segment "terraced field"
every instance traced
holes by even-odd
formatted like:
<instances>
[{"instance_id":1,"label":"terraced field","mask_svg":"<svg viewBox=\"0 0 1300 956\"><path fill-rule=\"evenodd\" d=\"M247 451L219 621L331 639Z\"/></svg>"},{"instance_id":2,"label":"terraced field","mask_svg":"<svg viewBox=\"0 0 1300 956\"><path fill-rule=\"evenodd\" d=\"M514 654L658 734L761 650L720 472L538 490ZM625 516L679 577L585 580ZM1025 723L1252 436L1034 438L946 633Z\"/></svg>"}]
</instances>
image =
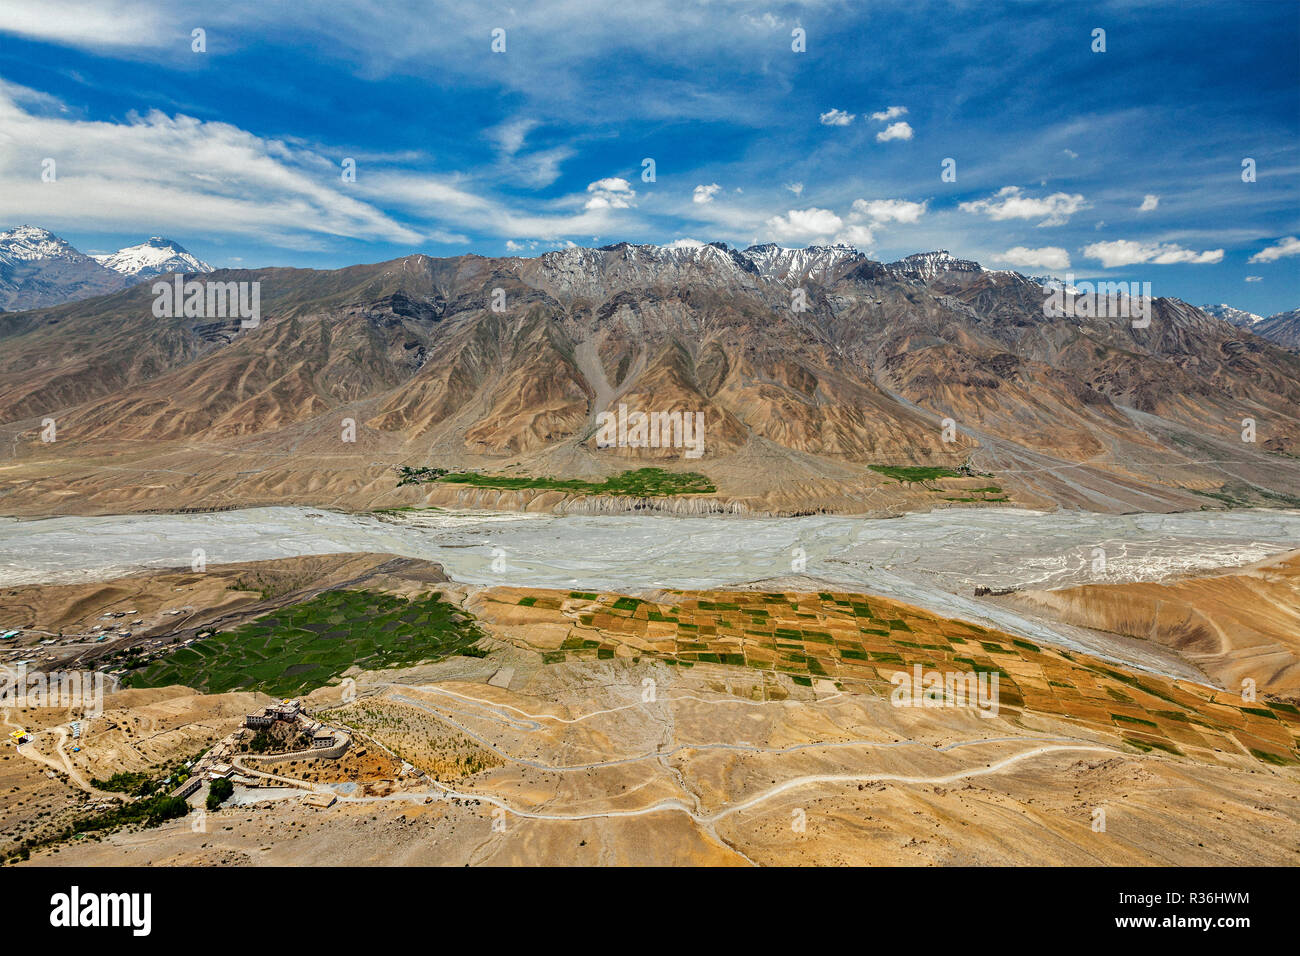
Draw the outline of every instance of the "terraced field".
<instances>
[{"instance_id":1,"label":"terraced field","mask_svg":"<svg viewBox=\"0 0 1300 956\"><path fill-rule=\"evenodd\" d=\"M1300 764L1300 709L1282 700L1249 702L1225 691L1121 669L1091 656L1056 650L968 623L935 617L915 608L873 596L834 592L809 594L744 591L701 592L667 591L654 601L615 594L492 587L475 597L476 614L512 641L540 652L545 662L651 657L686 669L705 664L735 665L788 674L798 684L831 681L837 688L889 697L892 675L919 665L927 671L998 674L1000 715L1013 721L1033 713L1063 718L1112 733L1140 752L1156 751L1214 761L1245 757L1275 765Z\"/></svg>"},{"instance_id":2,"label":"terraced field","mask_svg":"<svg viewBox=\"0 0 1300 956\"><path fill-rule=\"evenodd\" d=\"M438 593L414 599L365 590L331 590L299 604L295 604L227 632L221 632L177 650L131 674L125 683L131 687L188 686L213 694L236 690L257 690L276 696L292 695L324 685L355 665L367 669L395 667L434 660L465 651L483 636L477 627Z\"/></svg>"}]
</instances>

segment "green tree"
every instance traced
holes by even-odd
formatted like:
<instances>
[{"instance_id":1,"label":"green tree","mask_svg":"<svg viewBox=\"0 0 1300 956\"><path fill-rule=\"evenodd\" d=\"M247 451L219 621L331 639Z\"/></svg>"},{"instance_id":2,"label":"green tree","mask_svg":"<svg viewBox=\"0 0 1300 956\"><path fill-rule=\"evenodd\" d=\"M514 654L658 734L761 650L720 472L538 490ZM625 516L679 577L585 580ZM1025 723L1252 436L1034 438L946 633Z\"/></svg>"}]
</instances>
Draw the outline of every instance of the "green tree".
<instances>
[{"instance_id":1,"label":"green tree","mask_svg":"<svg viewBox=\"0 0 1300 956\"><path fill-rule=\"evenodd\" d=\"M218 778L212 782L207 798L206 805L208 810L217 810L223 802L233 794L234 787L230 780L223 778Z\"/></svg>"}]
</instances>

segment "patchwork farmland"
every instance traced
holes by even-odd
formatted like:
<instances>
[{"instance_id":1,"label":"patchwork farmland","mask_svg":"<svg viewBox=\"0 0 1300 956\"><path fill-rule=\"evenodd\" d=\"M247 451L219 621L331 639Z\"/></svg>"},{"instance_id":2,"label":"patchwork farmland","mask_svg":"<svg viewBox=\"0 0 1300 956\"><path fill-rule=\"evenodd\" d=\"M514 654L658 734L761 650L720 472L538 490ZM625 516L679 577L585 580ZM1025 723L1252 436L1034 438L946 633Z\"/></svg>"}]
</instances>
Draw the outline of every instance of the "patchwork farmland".
<instances>
[{"instance_id":1,"label":"patchwork farmland","mask_svg":"<svg viewBox=\"0 0 1300 956\"><path fill-rule=\"evenodd\" d=\"M479 592L471 604L484 623L513 642L537 651L545 662L653 658L683 668L728 664L784 674L805 687L824 680L840 690L889 697L892 675L919 665L926 671L997 673L1000 716L1016 722L1038 715L1067 719L1113 734L1133 749L1223 761L1251 759L1275 765L1300 764L1300 709L1283 701L1247 702L1229 692L1122 669L1091 656L1053 649L965 622L941 618L883 598L841 592L781 593L752 591L660 592L656 600L613 594L498 587Z\"/></svg>"}]
</instances>

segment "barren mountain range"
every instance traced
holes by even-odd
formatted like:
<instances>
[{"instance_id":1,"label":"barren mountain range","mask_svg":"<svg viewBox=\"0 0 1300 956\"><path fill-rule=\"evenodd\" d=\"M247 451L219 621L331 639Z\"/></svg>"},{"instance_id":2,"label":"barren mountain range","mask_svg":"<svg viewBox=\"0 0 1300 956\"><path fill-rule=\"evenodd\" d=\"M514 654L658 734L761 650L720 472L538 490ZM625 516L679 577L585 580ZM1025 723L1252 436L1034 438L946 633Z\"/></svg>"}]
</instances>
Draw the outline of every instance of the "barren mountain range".
<instances>
[{"instance_id":1,"label":"barren mountain range","mask_svg":"<svg viewBox=\"0 0 1300 956\"><path fill-rule=\"evenodd\" d=\"M1300 503L1300 355L1176 299L1155 299L1148 328L1125 317L1045 316L1040 283L936 251L883 265L848 247L656 247L622 243L598 249L570 248L530 259L415 256L327 271L281 268L217 271L210 281L260 283L260 322L245 328L237 316L156 317L149 283L78 302L0 315L0 512L100 512L292 502L362 508L425 503L549 508L566 495L556 491L504 492L446 484L396 485L395 465L424 466L510 475L597 479L647 465L704 473L718 490L650 505L673 510L884 512L973 501L1118 512ZM597 447L597 417L622 405L633 411L704 413L705 454L688 459L681 448ZM907 464L959 470L968 477L910 481L871 468Z\"/></svg>"},{"instance_id":2,"label":"barren mountain range","mask_svg":"<svg viewBox=\"0 0 1300 956\"><path fill-rule=\"evenodd\" d=\"M1300 350L1300 308L1275 314L1261 321L1253 330L1256 334L1292 349Z\"/></svg>"},{"instance_id":3,"label":"barren mountain range","mask_svg":"<svg viewBox=\"0 0 1300 956\"><path fill-rule=\"evenodd\" d=\"M1246 328L1251 328L1264 320L1263 316L1242 310L1225 303L1201 305L1201 309L1208 314L1221 319L1235 326Z\"/></svg>"},{"instance_id":4,"label":"barren mountain range","mask_svg":"<svg viewBox=\"0 0 1300 956\"><path fill-rule=\"evenodd\" d=\"M1267 317L1243 311L1226 304L1201 306L1203 311L1236 326L1250 329L1253 333L1276 343L1292 349L1300 348L1300 310L1292 310L1276 313Z\"/></svg>"}]
</instances>

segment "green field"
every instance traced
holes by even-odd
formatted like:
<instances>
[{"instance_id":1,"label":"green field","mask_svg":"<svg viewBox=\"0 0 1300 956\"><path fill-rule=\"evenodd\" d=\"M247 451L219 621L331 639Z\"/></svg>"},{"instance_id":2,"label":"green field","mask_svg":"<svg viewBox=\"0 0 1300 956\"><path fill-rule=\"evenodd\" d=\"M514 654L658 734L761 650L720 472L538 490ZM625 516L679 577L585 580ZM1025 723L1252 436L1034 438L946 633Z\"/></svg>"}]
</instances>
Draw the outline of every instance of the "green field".
<instances>
[{"instance_id":1,"label":"green field","mask_svg":"<svg viewBox=\"0 0 1300 956\"><path fill-rule=\"evenodd\" d=\"M963 472L943 467L876 465L869 465L871 470L901 482L921 482L944 478L966 477Z\"/></svg>"},{"instance_id":2,"label":"green field","mask_svg":"<svg viewBox=\"0 0 1300 956\"><path fill-rule=\"evenodd\" d=\"M180 684L214 694L235 690L257 690L280 698L326 685L355 664L365 669L399 667L442 658L467 650L484 635L471 621L452 619L462 614L438 594L412 600L371 591L342 590L325 592L308 601L281 609L227 632L221 632L177 650L131 673L123 682L130 687L151 687Z\"/></svg>"},{"instance_id":3,"label":"green field","mask_svg":"<svg viewBox=\"0 0 1300 956\"><path fill-rule=\"evenodd\" d=\"M576 479L562 479L528 476L485 475L478 473L446 473L439 469L422 469L403 467L399 469L399 485L437 482L503 490L520 490L525 489L556 490L595 495L624 495L647 497L715 492L716 488L706 476L693 472L671 472L663 469L650 467L627 471L599 482Z\"/></svg>"}]
</instances>

